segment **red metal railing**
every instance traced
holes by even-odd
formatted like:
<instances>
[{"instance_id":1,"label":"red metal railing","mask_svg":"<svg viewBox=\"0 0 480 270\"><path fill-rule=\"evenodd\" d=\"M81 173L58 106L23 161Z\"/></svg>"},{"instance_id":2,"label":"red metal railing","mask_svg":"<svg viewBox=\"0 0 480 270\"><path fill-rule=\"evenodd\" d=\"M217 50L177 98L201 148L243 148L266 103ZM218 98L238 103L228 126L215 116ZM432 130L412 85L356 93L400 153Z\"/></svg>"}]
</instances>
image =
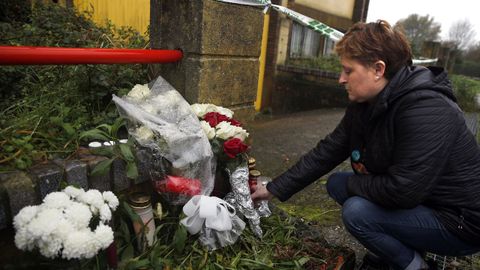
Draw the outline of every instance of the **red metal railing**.
<instances>
[{"instance_id":1,"label":"red metal railing","mask_svg":"<svg viewBox=\"0 0 480 270\"><path fill-rule=\"evenodd\" d=\"M179 61L183 56L182 51L178 50L120 49L77 48L50 47L6 46L0 46L0 65L62 65L85 64L123 64L146 63L170 63Z\"/></svg>"}]
</instances>

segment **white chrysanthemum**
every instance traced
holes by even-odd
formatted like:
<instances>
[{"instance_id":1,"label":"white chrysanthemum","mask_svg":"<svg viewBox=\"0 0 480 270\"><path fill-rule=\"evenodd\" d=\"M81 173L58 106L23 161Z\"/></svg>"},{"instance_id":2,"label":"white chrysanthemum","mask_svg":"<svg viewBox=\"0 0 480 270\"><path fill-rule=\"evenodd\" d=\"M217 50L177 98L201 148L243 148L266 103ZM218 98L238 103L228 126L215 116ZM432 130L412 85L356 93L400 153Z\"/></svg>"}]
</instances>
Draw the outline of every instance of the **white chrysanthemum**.
<instances>
[{"instance_id":1,"label":"white chrysanthemum","mask_svg":"<svg viewBox=\"0 0 480 270\"><path fill-rule=\"evenodd\" d=\"M134 132L135 137L138 141L143 142L147 142L153 139L154 135L154 134L151 129L150 129L147 127L142 125L141 127L137 128Z\"/></svg>"},{"instance_id":2,"label":"white chrysanthemum","mask_svg":"<svg viewBox=\"0 0 480 270\"><path fill-rule=\"evenodd\" d=\"M209 123L205 121L201 120L203 121L200 121L200 124L202 128L206 134L208 139L210 140L214 138L216 134L215 129L211 127Z\"/></svg>"},{"instance_id":3,"label":"white chrysanthemum","mask_svg":"<svg viewBox=\"0 0 480 270\"><path fill-rule=\"evenodd\" d=\"M104 222L106 222L110 220L112 216L111 210L110 209L108 205L109 204L104 204L99 210L100 220Z\"/></svg>"},{"instance_id":4,"label":"white chrysanthemum","mask_svg":"<svg viewBox=\"0 0 480 270\"><path fill-rule=\"evenodd\" d=\"M68 237L64 243L64 247L62 253L62 257L66 259L74 259L91 258L97 254L98 250L96 241L94 238L94 234L88 229L83 229L85 230L80 230L72 232Z\"/></svg>"},{"instance_id":5,"label":"white chrysanthemum","mask_svg":"<svg viewBox=\"0 0 480 270\"><path fill-rule=\"evenodd\" d=\"M18 230L25 227L35 216L40 208L37 206L26 206L14 217L13 224L15 229Z\"/></svg>"},{"instance_id":6,"label":"white chrysanthemum","mask_svg":"<svg viewBox=\"0 0 480 270\"><path fill-rule=\"evenodd\" d=\"M43 200L43 206L49 208L56 208L61 209L67 207L72 201L70 200L70 196L63 192L53 192L46 195L46 196Z\"/></svg>"},{"instance_id":7,"label":"white chrysanthemum","mask_svg":"<svg viewBox=\"0 0 480 270\"><path fill-rule=\"evenodd\" d=\"M26 228L19 228L21 229L16 229L16 232L14 240L16 246L21 250L23 250L32 251L35 246L35 238L30 234L28 232Z\"/></svg>"},{"instance_id":8,"label":"white chrysanthemum","mask_svg":"<svg viewBox=\"0 0 480 270\"><path fill-rule=\"evenodd\" d=\"M64 211L64 215L67 220L70 221L73 226L78 229L86 228L89 224L92 217L92 213L90 210L89 206L86 205L78 202L72 202Z\"/></svg>"},{"instance_id":9,"label":"white chrysanthemum","mask_svg":"<svg viewBox=\"0 0 480 270\"><path fill-rule=\"evenodd\" d=\"M150 93L150 89L148 88L148 84L142 84L144 85L138 84L137 83L127 95L129 97L137 101L139 101L147 97Z\"/></svg>"},{"instance_id":10,"label":"white chrysanthemum","mask_svg":"<svg viewBox=\"0 0 480 270\"><path fill-rule=\"evenodd\" d=\"M249 135L247 131L240 127L234 126L232 125L228 122L225 121L220 123L216 126L216 136L222 139L226 140L232 138L238 138L244 141L248 136Z\"/></svg>"},{"instance_id":11,"label":"white chrysanthemum","mask_svg":"<svg viewBox=\"0 0 480 270\"><path fill-rule=\"evenodd\" d=\"M101 249L105 249L113 242L114 238L114 234L111 228L112 227L107 226L103 224L99 224L95 230L94 234L95 238L98 242L98 248Z\"/></svg>"},{"instance_id":12,"label":"white chrysanthemum","mask_svg":"<svg viewBox=\"0 0 480 270\"><path fill-rule=\"evenodd\" d=\"M44 240L48 240L51 234L56 228L58 224L56 221L61 219L63 216L62 211L58 209L46 208L42 208L26 227L29 233L38 239Z\"/></svg>"},{"instance_id":13,"label":"white chrysanthemum","mask_svg":"<svg viewBox=\"0 0 480 270\"><path fill-rule=\"evenodd\" d=\"M77 198L78 200L79 201L87 204L90 205L90 210L91 210L93 214L97 214L99 210L104 204L104 202L103 197L101 192L95 189L91 189L82 194Z\"/></svg>"},{"instance_id":14,"label":"white chrysanthemum","mask_svg":"<svg viewBox=\"0 0 480 270\"><path fill-rule=\"evenodd\" d=\"M48 258L54 258L58 256L62 247L62 243L60 239L56 238L50 238L46 241L39 241L38 246L39 250L42 255Z\"/></svg>"},{"instance_id":15,"label":"white chrysanthemum","mask_svg":"<svg viewBox=\"0 0 480 270\"><path fill-rule=\"evenodd\" d=\"M68 186L62 191L65 193L70 196L70 197L75 198L79 196L85 192L83 188L77 188L72 186Z\"/></svg>"},{"instance_id":16,"label":"white chrysanthemum","mask_svg":"<svg viewBox=\"0 0 480 270\"><path fill-rule=\"evenodd\" d=\"M75 227L71 221L65 218L61 219L62 220L57 221L58 224L55 231L52 233L52 237L53 237L58 239L63 243L72 232L78 230L79 228L80 227ZM86 227L82 227L81 229L85 228Z\"/></svg>"},{"instance_id":17,"label":"white chrysanthemum","mask_svg":"<svg viewBox=\"0 0 480 270\"><path fill-rule=\"evenodd\" d=\"M119 200L118 199L114 193L110 191L106 191L102 194L104 201L106 201L108 205L112 210L113 211L115 211L119 204Z\"/></svg>"}]
</instances>

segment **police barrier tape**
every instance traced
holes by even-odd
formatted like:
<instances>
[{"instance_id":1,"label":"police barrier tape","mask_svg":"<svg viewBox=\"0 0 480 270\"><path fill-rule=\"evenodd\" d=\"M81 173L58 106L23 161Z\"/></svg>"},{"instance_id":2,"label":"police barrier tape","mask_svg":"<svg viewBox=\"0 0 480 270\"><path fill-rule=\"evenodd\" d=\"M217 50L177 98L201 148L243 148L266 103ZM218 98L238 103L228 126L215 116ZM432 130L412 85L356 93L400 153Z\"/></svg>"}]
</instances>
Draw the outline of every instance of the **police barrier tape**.
<instances>
[{"instance_id":1,"label":"police barrier tape","mask_svg":"<svg viewBox=\"0 0 480 270\"><path fill-rule=\"evenodd\" d=\"M331 39L336 42L340 40L344 35L343 33L323 23L299 13L285 7L278 5L272 4L270 0L215 0L219 2L251 6L256 7L263 7L265 13L271 8L278 11L292 19L297 22ZM430 64L435 64L439 59L413 59L413 65Z\"/></svg>"}]
</instances>

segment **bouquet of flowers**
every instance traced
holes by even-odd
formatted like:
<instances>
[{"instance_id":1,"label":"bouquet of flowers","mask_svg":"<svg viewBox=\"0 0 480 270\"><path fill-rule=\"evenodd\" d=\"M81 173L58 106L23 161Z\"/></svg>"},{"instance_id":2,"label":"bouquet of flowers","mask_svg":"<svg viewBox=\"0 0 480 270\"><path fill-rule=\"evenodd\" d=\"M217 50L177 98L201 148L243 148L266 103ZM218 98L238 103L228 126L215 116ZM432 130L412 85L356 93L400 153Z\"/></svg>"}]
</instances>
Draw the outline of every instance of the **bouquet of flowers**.
<instances>
[{"instance_id":1,"label":"bouquet of flowers","mask_svg":"<svg viewBox=\"0 0 480 270\"><path fill-rule=\"evenodd\" d=\"M248 146L245 141L249 134L246 130L242 128L241 123L233 118L233 111L226 108L210 104L197 104L199 103L191 105L191 108L200 120L200 124L211 143L212 147L212 150L220 161L229 162L248 150Z\"/></svg>"},{"instance_id":2,"label":"bouquet of flowers","mask_svg":"<svg viewBox=\"0 0 480 270\"><path fill-rule=\"evenodd\" d=\"M258 237L262 237L262 231L260 227L260 216L251 199L249 181L249 171L247 163L247 157L245 153L249 148L245 141L249 134L246 130L242 128L241 123L233 118L233 112L229 109L211 104L192 104L191 108L200 120L200 123L212 146L212 150L217 157L218 166L223 168L227 173L231 191L223 199L234 206L238 212L246 217L252 230Z\"/></svg>"},{"instance_id":3,"label":"bouquet of flowers","mask_svg":"<svg viewBox=\"0 0 480 270\"><path fill-rule=\"evenodd\" d=\"M15 244L19 249L31 251L37 248L42 255L48 258L60 257L66 259L85 259L92 258L102 249L106 249L114 241L114 235L111 227L107 225L119 203L118 199L112 192L108 191L101 193L94 189L86 191L69 186L60 192L52 192L45 197L42 204L33 206L26 206L14 217L13 224L16 231L15 238Z\"/></svg>"},{"instance_id":4,"label":"bouquet of flowers","mask_svg":"<svg viewBox=\"0 0 480 270\"><path fill-rule=\"evenodd\" d=\"M178 92L162 77L158 78L148 85L135 85L127 95L121 98L114 95L113 99L121 115L127 119L128 132L140 147L147 150L153 157L153 161L149 164L151 178L158 193L172 205L184 205L193 195L208 195L213 190L216 161L209 142L195 114L190 110L190 106Z\"/></svg>"}]
</instances>

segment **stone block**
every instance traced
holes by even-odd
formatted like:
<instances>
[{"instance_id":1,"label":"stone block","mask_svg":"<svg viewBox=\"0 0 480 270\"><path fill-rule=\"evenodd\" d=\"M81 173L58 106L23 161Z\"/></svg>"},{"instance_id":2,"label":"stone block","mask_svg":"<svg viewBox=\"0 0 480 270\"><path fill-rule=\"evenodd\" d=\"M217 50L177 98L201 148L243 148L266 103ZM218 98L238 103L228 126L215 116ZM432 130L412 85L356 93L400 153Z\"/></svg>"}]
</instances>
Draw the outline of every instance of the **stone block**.
<instances>
[{"instance_id":1,"label":"stone block","mask_svg":"<svg viewBox=\"0 0 480 270\"><path fill-rule=\"evenodd\" d=\"M120 159L116 159L112 164L113 191L116 192L122 191L130 187L131 180L127 178L126 173L126 162Z\"/></svg>"},{"instance_id":2,"label":"stone block","mask_svg":"<svg viewBox=\"0 0 480 270\"><path fill-rule=\"evenodd\" d=\"M216 57L197 57L185 60L186 74L192 74L186 82L185 98L190 103L212 103L220 106L231 107L238 105L252 105L256 98L258 79L259 60L256 58L230 58L228 59Z\"/></svg>"},{"instance_id":3,"label":"stone block","mask_svg":"<svg viewBox=\"0 0 480 270\"><path fill-rule=\"evenodd\" d=\"M161 30L161 43L163 48L173 49L180 48L186 53L213 55L224 55L247 56L258 57L260 53L264 14L261 9L245 6L222 3L212 0L181 0L167 0L162 2L161 6L162 12L160 20L161 24L152 27L159 27Z\"/></svg>"},{"instance_id":4,"label":"stone block","mask_svg":"<svg viewBox=\"0 0 480 270\"><path fill-rule=\"evenodd\" d=\"M11 218L9 212L8 200L7 193L5 192L0 192L0 230L2 230L8 227L8 226L11 222Z\"/></svg>"},{"instance_id":5,"label":"stone block","mask_svg":"<svg viewBox=\"0 0 480 270\"><path fill-rule=\"evenodd\" d=\"M61 182L63 178L63 170L58 166L52 163L45 164L41 164L33 167L29 171L35 184L38 193L41 200L48 194L55 191L58 191Z\"/></svg>"},{"instance_id":6,"label":"stone block","mask_svg":"<svg viewBox=\"0 0 480 270\"><path fill-rule=\"evenodd\" d=\"M18 173L11 174L8 179L4 182L4 186L6 193L8 197L8 201L10 209L11 217L13 217L24 207L30 205L38 205L41 201L36 192L34 183L31 179L30 176L23 172L16 172Z\"/></svg>"},{"instance_id":7,"label":"stone block","mask_svg":"<svg viewBox=\"0 0 480 270\"><path fill-rule=\"evenodd\" d=\"M5 183L7 183L8 178L15 173L19 173L17 172L3 172L1 173L0 174L0 230L2 230L8 227L8 226L11 222L11 218L8 200L8 195L5 188Z\"/></svg>"},{"instance_id":8,"label":"stone block","mask_svg":"<svg viewBox=\"0 0 480 270\"><path fill-rule=\"evenodd\" d=\"M71 185L85 189L88 189L87 165L87 164L78 160L55 160L54 162L64 170L65 179L68 185Z\"/></svg>"},{"instance_id":9,"label":"stone block","mask_svg":"<svg viewBox=\"0 0 480 270\"><path fill-rule=\"evenodd\" d=\"M151 181L150 178L150 173L152 166L151 166L153 158L151 152L146 149L138 149L135 153L136 157L137 167L139 175L139 177L135 180L134 184L137 184L142 183L147 181Z\"/></svg>"},{"instance_id":10,"label":"stone block","mask_svg":"<svg viewBox=\"0 0 480 270\"><path fill-rule=\"evenodd\" d=\"M110 167L110 171L102 175L91 175L92 172L96 165L102 161L107 159L106 157L102 156L96 156L90 155L92 156L84 156L81 160L87 163L88 171L88 188L91 189L96 189L102 192L111 190L111 169Z\"/></svg>"},{"instance_id":11,"label":"stone block","mask_svg":"<svg viewBox=\"0 0 480 270\"><path fill-rule=\"evenodd\" d=\"M222 3L212 0L203 0L203 8L201 30L201 54L208 54L223 55L250 56L257 57L260 55L264 16L262 8L258 8Z\"/></svg>"}]
</instances>

